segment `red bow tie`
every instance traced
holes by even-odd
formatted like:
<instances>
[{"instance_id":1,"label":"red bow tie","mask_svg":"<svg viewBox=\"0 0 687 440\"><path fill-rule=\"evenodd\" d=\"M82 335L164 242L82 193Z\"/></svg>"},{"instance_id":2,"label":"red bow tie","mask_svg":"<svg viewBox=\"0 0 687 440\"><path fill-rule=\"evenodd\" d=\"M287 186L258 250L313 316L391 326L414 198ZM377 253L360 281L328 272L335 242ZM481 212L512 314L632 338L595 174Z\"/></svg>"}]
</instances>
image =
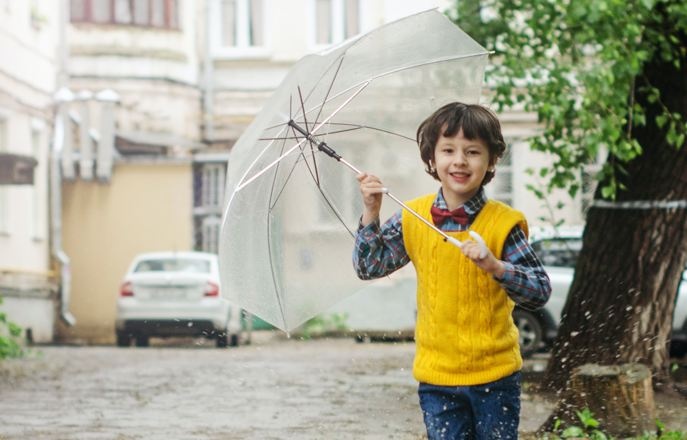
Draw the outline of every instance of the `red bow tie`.
<instances>
[{"instance_id":1,"label":"red bow tie","mask_svg":"<svg viewBox=\"0 0 687 440\"><path fill-rule=\"evenodd\" d=\"M434 224L437 226L441 226L444 222L450 218L456 223L462 225L467 225L469 221L469 217L463 206L462 206L450 212L448 209L442 209L435 206L432 206L430 211L433 219Z\"/></svg>"}]
</instances>

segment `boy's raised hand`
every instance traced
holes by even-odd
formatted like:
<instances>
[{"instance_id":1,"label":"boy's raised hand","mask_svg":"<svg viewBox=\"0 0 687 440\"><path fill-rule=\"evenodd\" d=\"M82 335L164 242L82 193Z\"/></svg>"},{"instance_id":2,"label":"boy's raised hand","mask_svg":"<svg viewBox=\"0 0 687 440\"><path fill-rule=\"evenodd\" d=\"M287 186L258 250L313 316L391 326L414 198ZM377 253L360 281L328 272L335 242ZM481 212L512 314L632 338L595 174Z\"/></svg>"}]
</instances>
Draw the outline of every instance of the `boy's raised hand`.
<instances>
[{"instance_id":1,"label":"boy's raised hand","mask_svg":"<svg viewBox=\"0 0 687 440\"><path fill-rule=\"evenodd\" d=\"M467 240L463 242L461 249L464 255L474 262L478 267L487 272L494 275L498 278L501 278L505 272L505 267L501 261L496 258L486 245L486 244L480 235L474 231L468 231L473 240Z\"/></svg>"},{"instance_id":2,"label":"boy's raised hand","mask_svg":"<svg viewBox=\"0 0 687 440\"><path fill-rule=\"evenodd\" d=\"M379 217L382 201L382 195L388 191L383 185L381 181L377 176L365 173L361 173L357 175L363 200L364 210L362 218L362 224L365 226L377 220Z\"/></svg>"}]
</instances>

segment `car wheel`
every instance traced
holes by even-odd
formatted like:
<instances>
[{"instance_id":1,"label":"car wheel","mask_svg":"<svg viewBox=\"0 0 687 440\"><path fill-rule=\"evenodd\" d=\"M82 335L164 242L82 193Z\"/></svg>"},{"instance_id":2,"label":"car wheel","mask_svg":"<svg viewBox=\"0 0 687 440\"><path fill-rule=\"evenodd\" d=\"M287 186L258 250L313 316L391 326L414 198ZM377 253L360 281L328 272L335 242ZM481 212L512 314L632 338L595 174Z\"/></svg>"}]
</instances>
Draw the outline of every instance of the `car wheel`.
<instances>
[{"instance_id":1,"label":"car wheel","mask_svg":"<svg viewBox=\"0 0 687 440\"><path fill-rule=\"evenodd\" d=\"M216 347L219 348L223 348L227 347L228 343L228 340L226 332L218 333L216 337Z\"/></svg>"},{"instance_id":2,"label":"car wheel","mask_svg":"<svg viewBox=\"0 0 687 440\"><path fill-rule=\"evenodd\" d=\"M542 344L543 338L543 331L542 326L537 318L533 313L523 310L515 310L513 313L513 318L519 333L519 341L521 353L523 357L528 357L535 353L539 349Z\"/></svg>"},{"instance_id":3,"label":"car wheel","mask_svg":"<svg viewBox=\"0 0 687 440\"><path fill-rule=\"evenodd\" d=\"M232 334L230 337L229 345L232 347L237 347L239 344L239 335L237 334Z\"/></svg>"},{"instance_id":4,"label":"car wheel","mask_svg":"<svg viewBox=\"0 0 687 440\"><path fill-rule=\"evenodd\" d=\"M357 334L356 333L355 338L356 343L364 343L371 342L371 337L365 334Z\"/></svg>"},{"instance_id":5,"label":"car wheel","mask_svg":"<svg viewBox=\"0 0 687 440\"><path fill-rule=\"evenodd\" d=\"M131 335L127 333L121 332L117 332L116 335L116 343L118 347L129 347L131 343Z\"/></svg>"},{"instance_id":6,"label":"car wheel","mask_svg":"<svg viewBox=\"0 0 687 440\"><path fill-rule=\"evenodd\" d=\"M687 354L687 341L677 340L672 340L669 344L669 353L670 357L677 358L681 358Z\"/></svg>"},{"instance_id":7,"label":"car wheel","mask_svg":"<svg viewBox=\"0 0 687 440\"><path fill-rule=\"evenodd\" d=\"M149 345L149 337L147 336L138 335L137 337L136 335L136 346L139 347L148 347Z\"/></svg>"}]
</instances>

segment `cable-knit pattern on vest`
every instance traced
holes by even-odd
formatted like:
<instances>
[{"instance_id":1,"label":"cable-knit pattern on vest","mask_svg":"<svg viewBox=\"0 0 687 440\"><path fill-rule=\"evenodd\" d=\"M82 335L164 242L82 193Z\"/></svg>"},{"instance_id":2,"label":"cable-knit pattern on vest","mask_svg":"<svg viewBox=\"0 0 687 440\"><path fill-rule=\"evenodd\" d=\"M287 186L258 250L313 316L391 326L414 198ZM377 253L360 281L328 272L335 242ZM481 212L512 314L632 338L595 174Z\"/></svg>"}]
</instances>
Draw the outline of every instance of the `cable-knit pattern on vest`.
<instances>
[{"instance_id":1,"label":"cable-knit pattern on vest","mask_svg":"<svg viewBox=\"0 0 687 440\"><path fill-rule=\"evenodd\" d=\"M511 316L514 303L493 277L480 269L452 245L413 216L404 211L402 218L404 244L418 275L417 303L418 309L415 339L417 346L413 372L418 381L438 385L473 385L491 382L507 376L520 369L522 365L518 344L518 333ZM482 236L493 254L499 258L508 234L518 224L527 232L526 220L521 213L500 202L489 200L470 227ZM431 194L408 202L409 206L431 222L430 209L436 195ZM446 233L462 241L470 239L467 231Z\"/></svg>"}]
</instances>

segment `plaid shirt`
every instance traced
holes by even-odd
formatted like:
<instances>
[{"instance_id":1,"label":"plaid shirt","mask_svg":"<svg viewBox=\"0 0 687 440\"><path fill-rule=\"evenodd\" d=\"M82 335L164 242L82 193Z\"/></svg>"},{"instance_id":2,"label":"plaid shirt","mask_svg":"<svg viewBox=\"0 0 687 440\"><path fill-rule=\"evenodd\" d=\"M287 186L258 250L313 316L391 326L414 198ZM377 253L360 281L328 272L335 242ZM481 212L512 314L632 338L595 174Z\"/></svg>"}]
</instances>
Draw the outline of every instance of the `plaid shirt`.
<instances>
[{"instance_id":1,"label":"plaid shirt","mask_svg":"<svg viewBox=\"0 0 687 440\"><path fill-rule=\"evenodd\" d=\"M505 242L502 254L506 271L501 279L494 277L501 285L513 301L521 307L532 310L539 308L548 301L551 291L550 281L540 261L529 244L526 236L520 226L514 226ZM353 264L359 278L368 280L382 277L388 275L407 264L410 260L404 246L401 224L401 211L398 211L381 226L378 221L365 226L359 225L353 256ZM463 205L470 219L468 224L463 226L449 219L440 226L443 231L460 231L468 229L481 209L488 200L484 192L482 188L476 195ZM443 209L448 209L440 188L433 205Z\"/></svg>"}]
</instances>

